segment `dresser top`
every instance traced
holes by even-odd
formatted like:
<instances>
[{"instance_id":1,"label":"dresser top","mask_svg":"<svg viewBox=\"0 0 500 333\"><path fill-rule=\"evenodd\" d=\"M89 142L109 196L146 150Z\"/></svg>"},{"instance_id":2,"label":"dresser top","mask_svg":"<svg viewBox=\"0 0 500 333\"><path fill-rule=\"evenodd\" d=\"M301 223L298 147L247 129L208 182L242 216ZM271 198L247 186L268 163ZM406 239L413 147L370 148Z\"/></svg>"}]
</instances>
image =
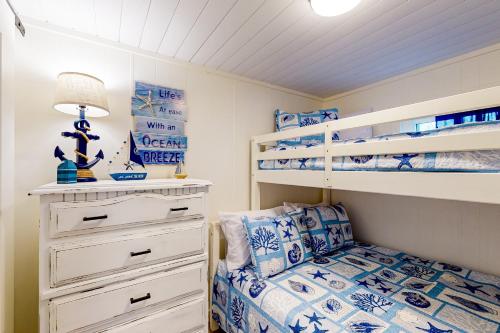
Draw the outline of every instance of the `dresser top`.
<instances>
[{"instance_id":1,"label":"dresser top","mask_svg":"<svg viewBox=\"0 0 500 333\"><path fill-rule=\"evenodd\" d=\"M76 193L105 192L118 191L156 190L161 189L177 188L196 187L204 187L212 185L211 181L196 179L186 179L152 179L132 181L123 181L105 180L94 182L70 184L57 184L56 182L43 185L28 193L32 195L63 194Z\"/></svg>"}]
</instances>

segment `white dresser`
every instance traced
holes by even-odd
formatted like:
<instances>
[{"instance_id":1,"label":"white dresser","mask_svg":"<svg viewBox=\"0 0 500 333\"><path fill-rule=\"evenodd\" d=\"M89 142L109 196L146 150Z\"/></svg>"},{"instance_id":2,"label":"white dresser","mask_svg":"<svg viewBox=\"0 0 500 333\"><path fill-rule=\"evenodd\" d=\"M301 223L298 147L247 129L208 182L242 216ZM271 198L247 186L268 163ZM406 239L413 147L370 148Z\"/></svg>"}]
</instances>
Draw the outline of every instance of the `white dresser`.
<instances>
[{"instance_id":1,"label":"white dresser","mask_svg":"<svg viewBox=\"0 0 500 333\"><path fill-rule=\"evenodd\" d=\"M39 283L40 333L91 332L171 333L180 332L207 332L208 314L208 275L207 271L208 249L207 201L206 196L211 182L191 179L181 180L171 179L121 182L105 181L67 185L47 184L35 190L31 194L40 196Z\"/></svg>"}]
</instances>

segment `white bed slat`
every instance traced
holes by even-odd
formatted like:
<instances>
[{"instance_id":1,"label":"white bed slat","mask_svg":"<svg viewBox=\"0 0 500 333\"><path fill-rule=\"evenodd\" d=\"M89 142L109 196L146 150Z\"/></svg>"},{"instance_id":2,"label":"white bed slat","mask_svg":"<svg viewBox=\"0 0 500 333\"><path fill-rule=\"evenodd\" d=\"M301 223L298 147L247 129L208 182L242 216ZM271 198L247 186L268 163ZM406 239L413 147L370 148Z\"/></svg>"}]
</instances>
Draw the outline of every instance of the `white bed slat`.
<instances>
[{"instance_id":1,"label":"white bed slat","mask_svg":"<svg viewBox=\"0 0 500 333\"><path fill-rule=\"evenodd\" d=\"M500 204L500 175L496 173L457 173L435 172L389 172L347 171L334 172L328 186L333 189L357 191L432 198L485 203Z\"/></svg>"},{"instance_id":2,"label":"white bed slat","mask_svg":"<svg viewBox=\"0 0 500 333\"><path fill-rule=\"evenodd\" d=\"M496 173L458 173L436 172L390 172L368 171L333 171L328 181L323 180L324 172L307 170L259 170L256 175L256 181L266 183L323 188L389 194L474 202L500 204L500 175Z\"/></svg>"},{"instance_id":3,"label":"white bed slat","mask_svg":"<svg viewBox=\"0 0 500 333\"><path fill-rule=\"evenodd\" d=\"M472 133L452 134L445 136L439 136L399 139L388 141L340 144L332 146L332 148L328 149L332 156L348 156L389 154L412 153L439 152L473 151L482 150L491 150L500 149L500 130L494 132Z\"/></svg>"},{"instance_id":4,"label":"white bed slat","mask_svg":"<svg viewBox=\"0 0 500 333\"><path fill-rule=\"evenodd\" d=\"M257 170L255 173L255 181L258 182L278 184L311 187L316 187L320 188L325 187L325 181L324 177L325 173L323 171L307 170Z\"/></svg>"},{"instance_id":5,"label":"white bed slat","mask_svg":"<svg viewBox=\"0 0 500 333\"><path fill-rule=\"evenodd\" d=\"M318 147L316 148L307 148L290 150L282 151L269 151L257 153L257 160L271 160L280 159L301 158L305 158L324 157L324 147Z\"/></svg>"}]
</instances>

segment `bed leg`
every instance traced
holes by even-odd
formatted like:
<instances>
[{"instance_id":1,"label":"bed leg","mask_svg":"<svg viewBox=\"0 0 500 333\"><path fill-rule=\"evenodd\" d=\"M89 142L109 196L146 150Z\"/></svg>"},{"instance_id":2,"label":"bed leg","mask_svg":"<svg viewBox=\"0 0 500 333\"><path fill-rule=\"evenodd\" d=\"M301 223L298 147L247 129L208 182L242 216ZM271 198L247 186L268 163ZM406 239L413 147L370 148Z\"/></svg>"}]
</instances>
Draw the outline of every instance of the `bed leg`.
<instances>
[{"instance_id":1,"label":"bed leg","mask_svg":"<svg viewBox=\"0 0 500 333\"><path fill-rule=\"evenodd\" d=\"M209 332L214 332L219 329L218 325L212 317L212 292L214 276L215 276L219 259L222 258L221 253L221 235L222 231L218 222L214 221L209 224L209 273L208 271L209 277L208 281L209 285L208 291L209 293L208 298L209 302L208 307L209 311L208 315L209 323Z\"/></svg>"},{"instance_id":2,"label":"bed leg","mask_svg":"<svg viewBox=\"0 0 500 333\"><path fill-rule=\"evenodd\" d=\"M329 189L322 189L322 203L327 204L331 204L331 190Z\"/></svg>"},{"instance_id":3,"label":"bed leg","mask_svg":"<svg viewBox=\"0 0 500 333\"><path fill-rule=\"evenodd\" d=\"M260 184L254 180L252 180L252 186L251 205L251 210L260 210Z\"/></svg>"},{"instance_id":4,"label":"bed leg","mask_svg":"<svg viewBox=\"0 0 500 333\"><path fill-rule=\"evenodd\" d=\"M219 328L218 326L213 319L211 319L210 320L209 332L215 332L213 333L218 332ZM211 318L211 314L210 313L210 318Z\"/></svg>"}]
</instances>

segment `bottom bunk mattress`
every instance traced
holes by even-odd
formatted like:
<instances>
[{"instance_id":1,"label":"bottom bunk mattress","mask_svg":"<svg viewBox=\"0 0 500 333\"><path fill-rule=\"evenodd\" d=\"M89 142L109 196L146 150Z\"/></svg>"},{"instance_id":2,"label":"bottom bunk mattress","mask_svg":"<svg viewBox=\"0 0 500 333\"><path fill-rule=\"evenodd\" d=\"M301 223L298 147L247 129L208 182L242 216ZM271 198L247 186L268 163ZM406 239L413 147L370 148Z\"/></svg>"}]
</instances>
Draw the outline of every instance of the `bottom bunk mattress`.
<instances>
[{"instance_id":1,"label":"bottom bunk mattress","mask_svg":"<svg viewBox=\"0 0 500 333\"><path fill-rule=\"evenodd\" d=\"M332 163L332 169L336 171L408 171L476 172L500 172L500 150L486 150L484 151L421 153L411 153L391 155L375 155L334 157ZM500 120L484 123L472 123L454 126L435 130L380 136L374 138L342 141L335 144L373 142L397 140L430 136L444 136L457 134L496 131L500 130ZM297 159L259 160L259 168L263 170L283 170L287 169L298 170L324 170L324 158L301 158ZM317 145L279 145L268 149L276 151L299 149L305 149L319 146Z\"/></svg>"},{"instance_id":2,"label":"bottom bunk mattress","mask_svg":"<svg viewBox=\"0 0 500 333\"><path fill-rule=\"evenodd\" d=\"M500 278L444 263L412 256L401 252L367 244L357 243L353 246L344 248L328 256L317 258L288 270L268 279L259 281L250 266L232 271L227 271L224 260L220 262L213 282L212 303L212 317L226 333L246 332L269 333L275 332L310 333L351 332L428 332L432 333L469 332L500 332Z\"/></svg>"}]
</instances>

